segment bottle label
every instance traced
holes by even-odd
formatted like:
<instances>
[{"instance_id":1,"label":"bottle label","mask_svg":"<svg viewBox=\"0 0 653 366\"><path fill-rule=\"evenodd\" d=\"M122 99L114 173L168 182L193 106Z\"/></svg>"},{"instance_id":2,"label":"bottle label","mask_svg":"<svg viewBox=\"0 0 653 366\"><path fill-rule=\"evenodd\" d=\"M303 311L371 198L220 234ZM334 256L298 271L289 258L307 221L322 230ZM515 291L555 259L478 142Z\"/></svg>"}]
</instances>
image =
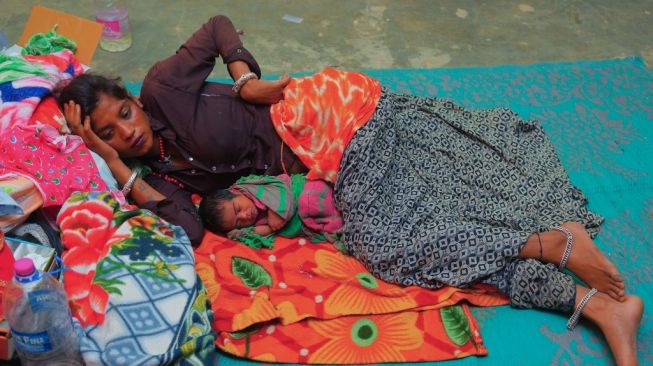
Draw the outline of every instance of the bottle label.
<instances>
[{"instance_id":1,"label":"bottle label","mask_svg":"<svg viewBox=\"0 0 653 366\"><path fill-rule=\"evenodd\" d=\"M16 281L20 283L30 283L38 280L42 277L41 276L39 271L35 271L31 274L26 276L22 276L16 275L15 276Z\"/></svg>"},{"instance_id":2,"label":"bottle label","mask_svg":"<svg viewBox=\"0 0 653 366\"><path fill-rule=\"evenodd\" d=\"M56 309L60 306L61 302L58 293L50 290L36 290L28 293L28 299L31 309L33 313L38 313L38 312Z\"/></svg>"},{"instance_id":3,"label":"bottle label","mask_svg":"<svg viewBox=\"0 0 653 366\"><path fill-rule=\"evenodd\" d=\"M112 20L97 18L96 16L96 22L103 24L104 27L102 35L102 38L112 40L120 39L124 33L128 33L130 29L129 24L129 19L126 14L119 19Z\"/></svg>"},{"instance_id":4,"label":"bottle label","mask_svg":"<svg viewBox=\"0 0 653 366\"><path fill-rule=\"evenodd\" d=\"M13 337L15 346L19 350L26 353L40 353L52 351L52 345L49 337L47 331L40 332L34 333L27 333L19 332L11 328L11 332Z\"/></svg>"},{"instance_id":5,"label":"bottle label","mask_svg":"<svg viewBox=\"0 0 653 366\"><path fill-rule=\"evenodd\" d=\"M114 21L98 19L97 18L97 22L103 24L104 26L102 37L106 39L119 39L121 36L121 29L119 20L112 20Z\"/></svg>"}]
</instances>

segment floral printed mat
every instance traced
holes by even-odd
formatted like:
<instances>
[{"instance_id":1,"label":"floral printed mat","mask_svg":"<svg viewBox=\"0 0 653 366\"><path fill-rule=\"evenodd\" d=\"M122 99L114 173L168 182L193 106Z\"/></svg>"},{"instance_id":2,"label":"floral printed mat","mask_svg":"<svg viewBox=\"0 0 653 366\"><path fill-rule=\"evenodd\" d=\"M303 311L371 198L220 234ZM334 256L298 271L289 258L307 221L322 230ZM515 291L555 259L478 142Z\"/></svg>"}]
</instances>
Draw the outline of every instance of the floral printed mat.
<instances>
[{"instance_id":1,"label":"floral printed mat","mask_svg":"<svg viewBox=\"0 0 653 366\"><path fill-rule=\"evenodd\" d=\"M305 239L276 238L273 249L255 249L213 234L208 234L196 252L196 269L206 286L215 316L213 326L218 333L217 346L230 354L267 362L338 364L440 360L487 354L478 327L466 304L458 305L463 300L482 306L505 304L507 299L487 286L463 291L452 287L431 291L414 286L403 288L385 283L375 278L356 260L339 252L333 245L326 243L312 243Z\"/></svg>"}]
</instances>

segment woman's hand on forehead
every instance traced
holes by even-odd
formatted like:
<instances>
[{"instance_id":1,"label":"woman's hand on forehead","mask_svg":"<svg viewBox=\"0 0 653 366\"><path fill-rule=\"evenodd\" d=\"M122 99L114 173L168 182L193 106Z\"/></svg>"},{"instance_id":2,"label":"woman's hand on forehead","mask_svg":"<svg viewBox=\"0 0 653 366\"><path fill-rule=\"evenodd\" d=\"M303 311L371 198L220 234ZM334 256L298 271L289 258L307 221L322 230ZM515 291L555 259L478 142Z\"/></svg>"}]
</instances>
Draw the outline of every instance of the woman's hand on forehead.
<instances>
[{"instance_id":1,"label":"woman's hand on forehead","mask_svg":"<svg viewBox=\"0 0 653 366\"><path fill-rule=\"evenodd\" d=\"M90 116L86 116L82 123L81 116L81 106L70 99L63 107L64 117L73 134L80 136L87 147L102 157L107 163L115 159L119 159L118 153L104 141L98 137L92 129Z\"/></svg>"}]
</instances>

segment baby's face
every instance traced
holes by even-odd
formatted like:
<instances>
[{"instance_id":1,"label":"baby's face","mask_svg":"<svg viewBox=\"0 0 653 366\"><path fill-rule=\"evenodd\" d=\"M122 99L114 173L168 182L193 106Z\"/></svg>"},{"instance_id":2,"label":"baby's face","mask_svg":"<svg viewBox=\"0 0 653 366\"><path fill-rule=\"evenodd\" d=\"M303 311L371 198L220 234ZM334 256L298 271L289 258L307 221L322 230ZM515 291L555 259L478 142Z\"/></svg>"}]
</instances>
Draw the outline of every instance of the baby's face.
<instances>
[{"instance_id":1,"label":"baby's face","mask_svg":"<svg viewBox=\"0 0 653 366\"><path fill-rule=\"evenodd\" d=\"M245 196L239 193L235 193L236 197L224 203L222 217L225 230L228 231L239 228L253 226L258 216L258 210L252 201Z\"/></svg>"}]
</instances>

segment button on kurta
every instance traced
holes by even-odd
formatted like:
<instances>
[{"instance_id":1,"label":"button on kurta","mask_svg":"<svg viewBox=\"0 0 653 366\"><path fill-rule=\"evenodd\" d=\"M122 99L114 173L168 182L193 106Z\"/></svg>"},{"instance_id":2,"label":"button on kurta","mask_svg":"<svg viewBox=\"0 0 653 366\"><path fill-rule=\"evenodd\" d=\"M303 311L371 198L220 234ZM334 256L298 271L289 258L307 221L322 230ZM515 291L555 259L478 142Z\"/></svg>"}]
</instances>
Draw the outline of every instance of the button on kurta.
<instances>
[{"instance_id":1,"label":"button on kurta","mask_svg":"<svg viewBox=\"0 0 653 366\"><path fill-rule=\"evenodd\" d=\"M217 169L217 167L216 166L212 166L211 169L214 173Z\"/></svg>"},{"instance_id":2,"label":"button on kurta","mask_svg":"<svg viewBox=\"0 0 653 366\"><path fill-rule=\"evenodd\" d=\"M188 160L188 161L192 161L195 159L193 157L189 157Z\"/></svg>"},{"instance_id":3,"label":"button on kurta","mask_svg":"<svg viewBox=\"0 0 653 366\"><path fill-rule=\"evenodd\" d=\"M234 170L235 170L236 166L235 168L235 165L231 165L231 169Z\"/></svg>"},{"instance_id":4,"label":"button on kurta","mask_svg":"<svg viewBox=\"0 0 653 366\"><path fill-rule=\"evenodd\" d=\"M191 172L191 174L194 174L192 175L196 174L196 170L194 169L192 169Z\"/></svg>"}]
</instances>

